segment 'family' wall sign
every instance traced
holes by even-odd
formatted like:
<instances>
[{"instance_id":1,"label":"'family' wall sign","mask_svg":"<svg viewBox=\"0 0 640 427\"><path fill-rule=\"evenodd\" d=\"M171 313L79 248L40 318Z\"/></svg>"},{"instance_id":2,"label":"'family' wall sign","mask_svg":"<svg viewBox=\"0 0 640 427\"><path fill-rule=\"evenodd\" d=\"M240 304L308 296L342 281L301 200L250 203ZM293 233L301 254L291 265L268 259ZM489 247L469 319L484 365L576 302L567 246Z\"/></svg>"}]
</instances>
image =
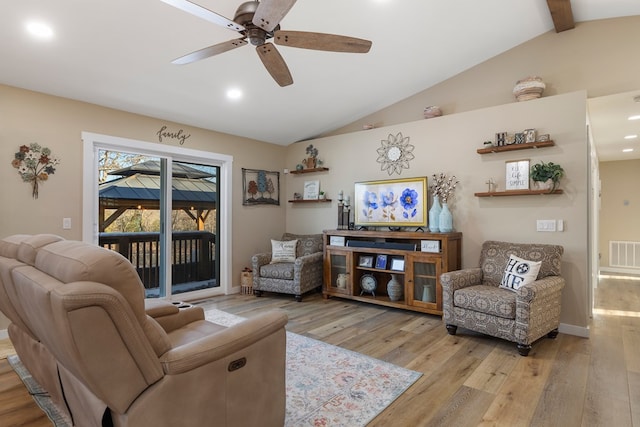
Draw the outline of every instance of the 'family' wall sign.
<instances>
[{"instance_id":1,"label":"'family' wall sign","mask_svg":"<svg viewBox=\"0 0 640 427\"><path fill-rule=\"evenodd\" d=\"M167 138L174 139L178 140L180 145L184 145L185 141L192 135L185 133L184 129L180 129L176 132L170 131L167 130L167 126L162 126L156 134L158 137L159 142L163 142L163 138Z\"/></svg>"}]
</instances>

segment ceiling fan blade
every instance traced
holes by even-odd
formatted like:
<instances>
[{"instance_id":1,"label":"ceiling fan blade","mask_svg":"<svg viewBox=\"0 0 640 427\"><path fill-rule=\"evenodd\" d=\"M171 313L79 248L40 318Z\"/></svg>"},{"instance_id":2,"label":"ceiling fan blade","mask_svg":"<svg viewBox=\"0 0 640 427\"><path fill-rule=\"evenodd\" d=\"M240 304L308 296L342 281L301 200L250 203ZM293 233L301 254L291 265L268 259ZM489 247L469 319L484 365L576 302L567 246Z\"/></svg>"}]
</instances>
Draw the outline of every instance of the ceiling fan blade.
<instances>
[{"instance_id":1,"label":"ceiling fan blade","mask_svg":"<svg viewBox=\"0 0 640 427\"><path fill-rule=\"evenodd\" d=\"M247 44L247 41L243 38L231 40L201 49L176 59L171 62L174 64L182 65L190 63L216 55L239 47Z\"/></svg>"},{"instance_id":2,"label":"ceiling fan blade","mask_svg":"<svg viewBox=\"0 0 640 427\"><path fill-rule=\"evenodd\" d=\"M188 0L160 0L181 10L213 23L235 31L242 31L246 29L243 26L210 10L196 4Z\"/></svg>"},{"instance_id":3,"label":"ceiling fan blade","mask_svg":"<svg viewBox=\"0 0 640 427\"><path fill-rule=\"evenodd\" d=\"M257 53L267 70L276 82L282 87L293 84L293 80L287 65L278 51L275 45L271 43L266 43L256 47Z\"/></svg>"},{"instance_id":4,"label":"ceiling fan blade","mask_svg":"<svg viewBox=\"0 0 640 427\"><path fill-rule=\"evenodd\" d=\"M295 3L297 0L261 0L253 17L253 24L269 32L273 31Z\"/></svg>"},{"instance_id":5,"label":"ceiling fan blade","mask_svg":"<svg viewBox=\"0 0 640 427\"><path fill-rule=\"evenodd\" d=\"M357 53L366 53L371 49L372 41L357 38L338 35L311 32L293 31L276 31L274 35L274 42L277 44L300 48L327 51Z\"/></svg>"}]
</instances>

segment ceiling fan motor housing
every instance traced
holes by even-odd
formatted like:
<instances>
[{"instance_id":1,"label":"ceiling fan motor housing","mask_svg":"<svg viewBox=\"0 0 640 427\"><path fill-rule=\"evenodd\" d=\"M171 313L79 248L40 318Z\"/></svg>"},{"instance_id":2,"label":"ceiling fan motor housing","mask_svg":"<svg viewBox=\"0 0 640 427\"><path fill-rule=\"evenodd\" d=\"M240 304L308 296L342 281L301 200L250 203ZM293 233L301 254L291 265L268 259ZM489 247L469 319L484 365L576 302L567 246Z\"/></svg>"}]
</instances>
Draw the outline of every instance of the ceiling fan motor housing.
<instances>
[{"instance_id":1,"label":"ceiling fan motor housing","mask_svg":"<svg viewBox=\"0 0 640 427\"><path fill-rule=\"evenodd\" d=\"M234 17L234 22L235 22L245 27L247 29L243 33L248 39L251 44L255 46L259 46L264 44L266 39L271 38L274 34L269 33L253 24L253 18L259 4L259 1L248 1L240 5L237 10Z\"/></svg>"}]
</instances>

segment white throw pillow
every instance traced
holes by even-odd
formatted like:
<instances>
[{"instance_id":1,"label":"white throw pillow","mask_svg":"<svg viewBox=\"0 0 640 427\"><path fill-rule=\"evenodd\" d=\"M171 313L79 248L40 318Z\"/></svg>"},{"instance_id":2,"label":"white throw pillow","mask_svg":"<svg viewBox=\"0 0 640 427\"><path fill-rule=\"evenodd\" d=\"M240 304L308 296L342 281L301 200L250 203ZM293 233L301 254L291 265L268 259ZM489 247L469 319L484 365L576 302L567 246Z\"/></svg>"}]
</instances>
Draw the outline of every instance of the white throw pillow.
<instances>
[{"instance_id":1,"label":"white throw pillow","mask_svg":"<svg viewBox=\"0 0 640 427\"><path fill-rule=\"evenodd\" d=\"M541 262L530 261L511 255L508 263L504 271L500 287L509 290L516 291L521 287L535 281L541 266Z\"/></svg>"},{"instance_id":2,"label":"white throw pillow","mask_svg":"<svg viewBox=\"0 0 640 427\"><path fill-rule=\"evenodd\" d=\"M271 240L272 248L272 255L271 264L278 263L291 262L295 261L296 252L296 248L298 240L294 240L286 241L281 241Z\"/></svg>"}]
</instances>

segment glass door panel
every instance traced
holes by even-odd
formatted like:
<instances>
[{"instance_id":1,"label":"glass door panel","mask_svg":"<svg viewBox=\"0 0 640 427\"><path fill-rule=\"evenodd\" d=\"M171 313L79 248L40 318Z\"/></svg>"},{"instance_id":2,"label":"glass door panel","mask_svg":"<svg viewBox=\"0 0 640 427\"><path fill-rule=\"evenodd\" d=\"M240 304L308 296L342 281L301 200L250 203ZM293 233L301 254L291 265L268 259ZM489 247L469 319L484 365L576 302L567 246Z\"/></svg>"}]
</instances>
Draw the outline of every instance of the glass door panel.
<instances>
[{"instance_id":1,"label":"glass door panel","mask_svg":"<svg viewBox=\"0 0 640 427\"><path fill-rule=\"evenodd\" d=\"M219 167L181 162L169 162L168 159L118 151L99 150L99 221L99 245L118 252L128 259L136 269L145 288L146 297L164 297L168 295L219 287L219 251L217 226L219 219L217 183ZM163 225L170 220L171 239L165 239ZM167 188L171 188L171 211L165 196ZM172 174L166 173L168 164L172 164ZM171 242L166 249L163 245L164 241ZM166 285L171 282L170 290Z\"/></svg>"},{"instance_id":2,"label":"glass door panel","mask_svg":"<svg viewBox=\"0 0 640 427\"><path fill-rule=\"evenodd\" d=\"M435 304L437 300L437 278L439 273L438 264L435 260L428 261L426 260L415 259L411 262L413 277L413 298L412 305Z\"/></svg>"},{"instance_id":3,"label":"glass door panel","mask_svg":"<svg viewBox=\"0 0 640 427\"><path fill-rule=\"evenodd\" d=\"M99 150L98 173L99 178L98 189L99 217L98 221L99 245L118 252L127 258L136 269L144 286L147 297L159 297L162 293L160 286L161 278L160 200L160 182L159 178L161 158L119 151Z\"/></svg>"},{"instance_id":4,"label":"glass door panel","mask_svg":"<svg viewBox=\"0 0 640 427\"><path fill-rule=\"evenodd\" d=\"M171 183L172 189L172 206L171 219L172 241L172 294L176 294L198 290L214 288L219 286L219 264L217 222L218 224L218 194L217 190L219 173L219 168L213 166L174 161Z\"/></svg>"},{"instance_id":5,"label":"glass door panel","mask_svg":"<svg viewBox=\"0 0 640 427\"><path fill-rule=\"evenodd\" d=\"M328 255L330 262L329 267L328 288L330 291L343 293L347 294L351 294L351 288L352 288L348 265L347 254L340 252L329 251Z\"/></svg>"}]
</instances>

